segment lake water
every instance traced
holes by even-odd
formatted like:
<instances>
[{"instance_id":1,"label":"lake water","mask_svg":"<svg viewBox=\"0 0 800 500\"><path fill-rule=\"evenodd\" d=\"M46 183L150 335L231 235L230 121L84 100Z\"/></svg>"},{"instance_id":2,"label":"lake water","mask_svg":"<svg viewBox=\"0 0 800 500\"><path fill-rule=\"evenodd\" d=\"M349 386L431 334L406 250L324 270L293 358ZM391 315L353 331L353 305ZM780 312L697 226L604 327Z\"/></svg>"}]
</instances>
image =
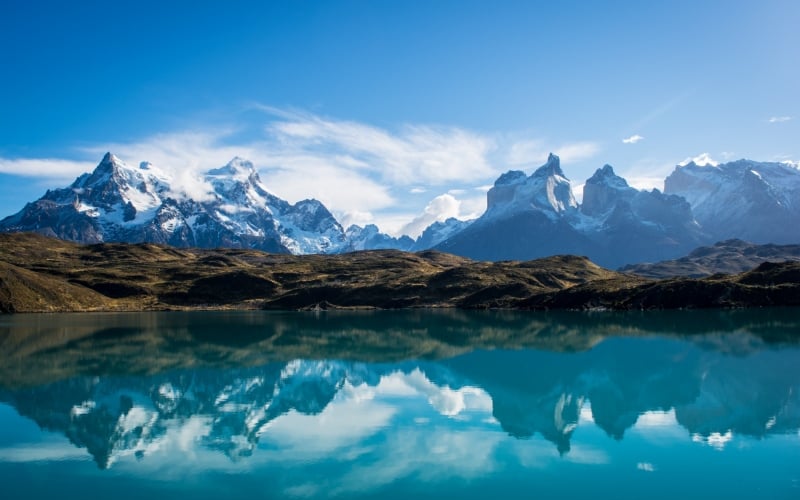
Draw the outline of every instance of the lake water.
<instances>
[{"instance_id":1,"label":"lake water","mask_svg":"<svg viewBox=\"0 0 800 500\"><path fill-rule=\"evenodd\" d=\"M436 311L353 313L292 313L232 312L0 316L0 475L2 498L468 498L800 498L800 310L777 310L626 313L531 313Z\"/></svg>"}]
</instances>

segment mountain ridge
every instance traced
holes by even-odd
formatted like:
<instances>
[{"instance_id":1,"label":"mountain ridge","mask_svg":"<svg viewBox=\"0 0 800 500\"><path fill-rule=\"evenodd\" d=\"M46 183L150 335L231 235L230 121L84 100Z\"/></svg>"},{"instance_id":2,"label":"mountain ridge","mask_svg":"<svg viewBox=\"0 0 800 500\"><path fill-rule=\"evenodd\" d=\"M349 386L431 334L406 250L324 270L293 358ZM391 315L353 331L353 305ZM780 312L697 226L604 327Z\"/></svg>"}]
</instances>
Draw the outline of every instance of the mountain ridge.
<instances>
[{"instance_id":1,"label":"mountain ridge","mask_svg":"<svg viewBox=\"0 0 800 500\"><path fill-rule=\"evenodd\" d=\"M152 244L109 244L81 245L30 233L0 234L0 313L27 312L190 310L229 309L272 309L283 310L455 308L474 309L655 309L800 305L800 262L765 263L743 274L716 275L701 279L678 278L657 280L606 270L582 256L560 255L529 261L480 262L431 250L415 253L392 250L352 252L347 254L296 256L241 249L184 249Z\"/></svg>"},{"instance_id":2,"label":"mountain ridge","mask_svg":"<svg viewBox=\"0 0 800 500\"><path fill-rule=\"evenodd\" d=\"M526 260L560 254L584 255L607 268L679 258L695 248L733 237L759 243L792 243L800 241L800 229L793 229L800 218L800 170L784 164L741 160L725 164L689 162L678 166L665 181L665 191L634 189L607 164L596 170L584 185L582 203L577 202L557 156L551 153L544 164L529 175L516 169L500 175L487 193L487 209L478 219L435 221L416 238L387 236L375 225L342 227L330 211L318 200L308 199L291 204L265 188L253 163L238 157L187 182L145 161L135 169L108 152L93 172L80 175L69 187L50 191L18 212L0 221L0 232L32 231L80 243L120 242L166 244L180 248L250 248L274 253L329 254L378 249L419 251L431 248L480 260Z\"/></svg>"}]
</instances>

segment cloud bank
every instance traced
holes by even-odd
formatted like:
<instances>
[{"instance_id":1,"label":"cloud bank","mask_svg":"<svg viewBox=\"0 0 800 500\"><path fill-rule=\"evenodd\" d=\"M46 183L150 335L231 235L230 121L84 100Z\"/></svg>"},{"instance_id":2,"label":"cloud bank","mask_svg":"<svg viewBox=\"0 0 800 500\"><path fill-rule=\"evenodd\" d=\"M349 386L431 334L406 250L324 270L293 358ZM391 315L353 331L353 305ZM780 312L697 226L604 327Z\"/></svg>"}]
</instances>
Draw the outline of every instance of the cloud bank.
<instances>
[{"instance_id":1,"label":"cloud bank","mask_svg":"<svg viewBox=\"0 0 800 500\"><path fill-rule=\"evenodd\" d=\"M109 151L133 166L144 160L168 173L176 185L175 189L189 194L202 192L206 188L194 182L202 172L219 167L238 156L253 162L267 188L291 203L313 197L324 203L344 225L374 223L392 235L420 233L428 223L450 217L469 218L479 215L485 207L485 193L480 190L510 168L535 168L544 163L549 152L557 153L566 164L593 158L600 150L600 143L592 141L553 142L538 138L511 139L501 134L482 133L459 127L413 124L390 129L353 121L325 117L303 111L280 109L256 105L248 110L255 110L258 118L236 126L207 126L156 134L136 140L77 147L67 152L76 158L0 158L0 173L43 178L56 187L64 187L81 173L93 170L102 155ZM418 195L437 189L445 193L432 199Z\"/></svg>"}]
</instances>

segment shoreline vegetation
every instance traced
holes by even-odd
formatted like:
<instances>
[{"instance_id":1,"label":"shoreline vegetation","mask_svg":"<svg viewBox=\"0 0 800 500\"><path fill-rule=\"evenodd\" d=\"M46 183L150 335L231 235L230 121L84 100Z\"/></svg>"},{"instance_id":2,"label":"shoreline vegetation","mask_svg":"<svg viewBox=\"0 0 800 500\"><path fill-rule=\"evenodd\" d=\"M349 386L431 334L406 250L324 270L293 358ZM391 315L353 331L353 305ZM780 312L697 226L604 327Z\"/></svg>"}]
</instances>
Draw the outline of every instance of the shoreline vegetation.
<instances>
[{"instance_id":1,"label":"shoreline vegetation","mask_svg":"<svg viewBox=\"0 0 800 500\"><path fill-rule=\"evenodd\" d=\"M365 251L334 255L284 255L245 249L189 249L150 244L113 243L82 245L30 233L0 234L0 313L151 311L180 310L292 310L441 308L539 310L631 310L800 306L800 262L763 263L751 270L736 274L717 274L702 278L676 278L654 279L602 268L584 257L561 255L528 261L483 262L434 251L413 253L390 250Z\"/></svg>"}]
</instances>

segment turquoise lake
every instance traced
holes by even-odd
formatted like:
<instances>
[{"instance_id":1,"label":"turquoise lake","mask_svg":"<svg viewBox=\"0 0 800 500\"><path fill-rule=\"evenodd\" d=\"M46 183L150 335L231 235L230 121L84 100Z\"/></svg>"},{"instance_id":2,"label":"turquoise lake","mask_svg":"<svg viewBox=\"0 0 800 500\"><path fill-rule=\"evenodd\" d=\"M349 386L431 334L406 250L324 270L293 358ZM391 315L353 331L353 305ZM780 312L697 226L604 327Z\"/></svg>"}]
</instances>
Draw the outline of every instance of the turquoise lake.
<instances>
[{"instance_id":1,"label":"turquoise lake","mask_svg":"<svg viewBox=\"0 0 800 500\"><path fill-rule=\"evenodd\" d=\"M800 498L800 309L612 313L534 313L435 311L324 313L222 312L0 316L0 478L3 498L458 498Z\"/></svg>"}]
</instances>

